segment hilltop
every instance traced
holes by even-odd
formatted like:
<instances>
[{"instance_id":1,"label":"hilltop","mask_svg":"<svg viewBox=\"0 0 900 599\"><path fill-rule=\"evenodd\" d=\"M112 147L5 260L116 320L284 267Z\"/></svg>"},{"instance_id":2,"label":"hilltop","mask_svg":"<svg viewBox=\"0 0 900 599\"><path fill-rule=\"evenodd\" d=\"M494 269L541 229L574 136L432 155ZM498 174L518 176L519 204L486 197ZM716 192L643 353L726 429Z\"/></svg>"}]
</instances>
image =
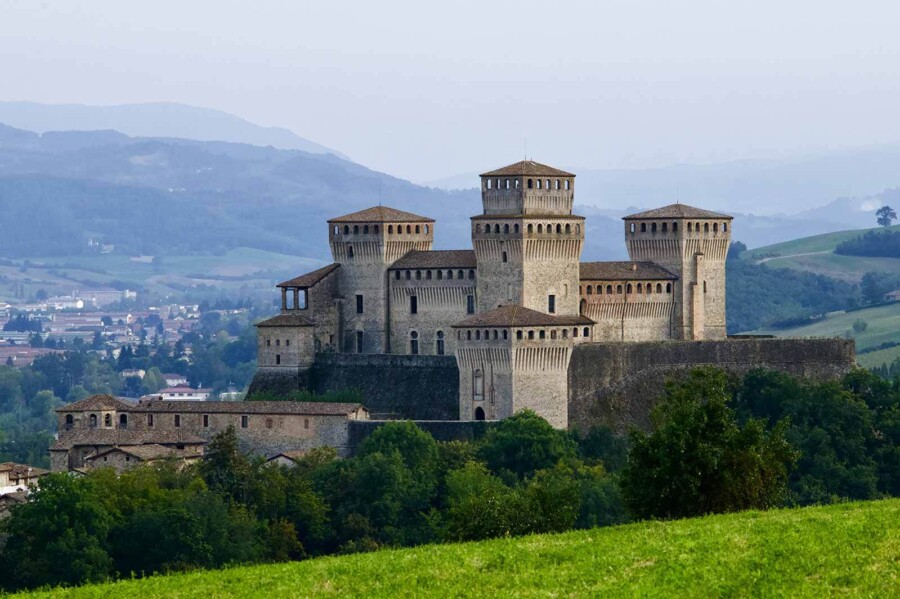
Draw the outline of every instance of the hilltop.
<instances>
[{"instance_id":1,"label":"hilltop","mask_svg":"<svg viewBox=\"0 0 900 599\"><path fill-rule=\"evenodd\" d=\"M558 594L592 596L789 596L818 597L838 594L850 596L890 596L900 586L900 499L763 512L749 512L667 522L645 522L611 528L460 544L430 546L310 560L303 562L181 574L28 594L32 597L140 597L363 596L542 596Z\"/></svg>"}]
</instances>

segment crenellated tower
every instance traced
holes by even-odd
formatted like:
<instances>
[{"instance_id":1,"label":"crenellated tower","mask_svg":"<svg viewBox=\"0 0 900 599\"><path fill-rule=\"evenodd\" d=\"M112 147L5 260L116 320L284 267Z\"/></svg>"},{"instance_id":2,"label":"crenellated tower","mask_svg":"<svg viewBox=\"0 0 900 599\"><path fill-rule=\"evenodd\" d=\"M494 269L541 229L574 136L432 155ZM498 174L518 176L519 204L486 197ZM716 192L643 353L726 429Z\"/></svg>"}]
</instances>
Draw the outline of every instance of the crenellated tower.
<instances>
[{"instance_id":1,"label":"crenellated tower","mask_svg":"<svg viewBox=\"0 0 900 599\"><path fill-rule=\"evenodd\" d=\"M574 198L574 174L531 161L522 161L481 175L483 214L472 218L472 238L478 266L478 312L486 312L505 305L515 304L548 314L575 316L579 315L579 263L584 237L584 218L572 214Z\"/></svg>"},{"instance_id":2,"label":"crenellated tower","mask_svg":"<svg viewBox=\"0 0 900 599\"><path fill-rule=\"evenodd\" d=\"M329 220L329 241L334 261L339 264L339 289L352 291L353 295L340 297L340 351L347 353L390 353L387 269L390 265L411 251L432 250L435 220L383 206L377 206L368 209Z\"/></svg>"},{"instance_id":3,"label":"crenellated tower","mask_svg":"<svg viewBox=\"0 0 900 599\"><path fill-rule=\"evenodd\" d=\"M626 243L631 260L637 262L655 262L678 276L675 286L675 312L673 338L689 340L722 339L726 338L725 299L725 263L731 237L731 225L733 217L681 204L680 203L624 217Z\"/></svg>"}]
</instances>

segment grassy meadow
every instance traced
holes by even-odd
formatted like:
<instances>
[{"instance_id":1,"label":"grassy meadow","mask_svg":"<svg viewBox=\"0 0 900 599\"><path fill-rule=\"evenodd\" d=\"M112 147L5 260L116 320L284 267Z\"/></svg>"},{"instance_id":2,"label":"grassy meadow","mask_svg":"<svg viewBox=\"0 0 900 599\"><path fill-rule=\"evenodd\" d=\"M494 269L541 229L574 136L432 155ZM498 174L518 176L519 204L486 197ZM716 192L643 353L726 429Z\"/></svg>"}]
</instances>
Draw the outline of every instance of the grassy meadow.
<instances>
[{"instance_id":1,"label":"grassy meadow","mask_svg":"<svg viewBox=\"0 0 900 599\"><path fill-rule=\"evenodd\" d=\"M109 598L122 597L160 598L356 596L361 597L426 596L597 596L610 597L657 596L664 597L761 596L821 597L825 596L874 597L896 596L900 590L900 499L760 512L750 512L665 522L650 522L552 535L544 535L321 558L301 562L190 573L31 593L29 597Z\"/></svg>"}]
</instances>

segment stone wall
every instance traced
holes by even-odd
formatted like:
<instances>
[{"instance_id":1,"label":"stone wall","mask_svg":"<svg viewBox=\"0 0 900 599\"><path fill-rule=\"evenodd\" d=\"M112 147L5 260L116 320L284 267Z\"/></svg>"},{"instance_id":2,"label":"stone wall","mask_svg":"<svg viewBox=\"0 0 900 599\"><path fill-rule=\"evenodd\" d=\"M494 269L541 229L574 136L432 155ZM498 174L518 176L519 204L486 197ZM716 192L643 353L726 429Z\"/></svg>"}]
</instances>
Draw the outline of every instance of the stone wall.
<instances>
[{"instance_id":1,"label":"stone wall","mask_svg":"<svg viewBox=\"0 0 900 599\"><path fill-rule=\"evenodd\" d=\"M463 422L457 421L416 421L415 425L431 434L437 441L472 441L480 439L490 427L497 423L478 421ZM373 432L390 421L375 421L371 420L365 421L349 421L349 437L348 446L351 454L355 454L363 440Z\"/></svg>"},{"instance_id":2,"label":"stone wall","mask_svg":"<svg viewBox=\"0 0 900 599\"><path fill-rule=\"evenodd\" d=\"M666 379L700 365L713 365L741 375L758 366L814 379L834 378L848 372L855 365L855 346L853 341L841 339L734 339L718 341L674 341L631 343L594 343L575 346L569 368L569 426L583 432L597 424L604 424L622 433L633 425L641 427L649 427L649 414L654 399L661 394Z\"/></svg>"},{"instance_id":3,"label":"stone wall","mask_svg":"<svg viewBox=\"0 0 900 599\"><path fill-rule=\"evenodd\" d=\"M454 356L424 356L373 354L319 354L315 364L309 373L309 389L320 394L357 388L362 393L362 401L373 418L399 418L421 420L459 420L459 373Z\"/></svg>"}]
</instances>

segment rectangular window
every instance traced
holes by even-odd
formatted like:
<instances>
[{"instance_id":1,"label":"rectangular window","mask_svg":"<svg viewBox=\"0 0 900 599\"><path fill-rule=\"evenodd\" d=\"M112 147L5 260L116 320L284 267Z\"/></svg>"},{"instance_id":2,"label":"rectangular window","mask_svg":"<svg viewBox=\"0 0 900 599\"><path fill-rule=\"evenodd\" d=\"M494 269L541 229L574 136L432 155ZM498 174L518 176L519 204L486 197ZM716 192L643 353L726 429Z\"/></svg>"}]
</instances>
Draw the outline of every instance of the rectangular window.
<instances>
[{"instance_id":1,"label":"rectangular window","mask_svg":"<svg viewBox=\"0 0 900 599\"><path fill-rule=\"evenodd\" d=\"M304 421L304 429L309 429L310 422L308 418L305 418Z\"/></svg>"},{"instance_id":2,"label":"rectangular window","mask_svg":"<svg viewBox=\"0 0 900 599\"><path fill-rule=\"evenodd\" d=\"M181 416L177 414L175 415L174 416L174 426L176 427L180 427L181 425Z\"/></svg>"},{"instance_id":3,"label":"rectangular window","mask_svg":"<svg viewBox=\"0 0 900 599\"><path fill-rule=\"evenodd\" d=\"M280 365L281 363L281 358L280 354L278 354L275 356L276 360L276 365Z\"/></svg>"},{"instance_id":4,"label":"rectangular window","mask_svg":"<svg viewBox=\"0 0 900 599\"><path fill-rule=\"evenodd\" d=\"M555 295L549 295L548 298L548 313L552 314L555 313L556 309L556 301Z\"/></svg>"},{"instance_id":5,"label":"rectangular window","mask_svg":"<svg viewBox=\"0 0 900 599\"><path fill-rule=\"evenodd\" d=\"M467 295L467 305L466 309L468 314L475 314L475 300L474 295Z\"/></svg>"},{"instance_id":6,"label":"rectangular window","mask_svg":"<svg viewBox=\"0 0 900 599\"><path fill-rule=\"evenodd\" d=\"M286 340L285 342L285 346L289 347L290 345L290 340Z\"/></svg>"},{"instance_id":7,"label":"rectangular window","mask_svg":"<svg viewBox=\"0 0 900 599\"><path fill-rule=\"evenodd\" d=\"M266 428L268 429L272 429L273 427L273 419L271 418L267 418L266 421Z\"/></svg>"},{"instance_id":8,"label":"rectangular window","mask_svg":"<svg viewBox=\"0 0 900 599\"><path fill-rule=\"evenodd\" d=\"M356 334L356 338L357 352L359 354L363 353L363 332L359 330Z\"/></svg>"},{"instance_id":9,"label":"rectangular window","mask_svg":"<svg viewBox=\"0 0 900 599\"><path fill-rule=\"evenodd\" d=\"M244 429L248 428L249 424L249 416L245 415L241 415L241 428L245 428Z\"/></svg>"},{"instance_id":10,"label":"rectangular window","mask_svg":"<svg viewBox=\"0 0 900 599\"><path fill-rule=\"evenodd\" d=\"M148 414L147 419L147 423L148 427L153 427L154 425L154 415L152 414Z\"/></svg>"},{"instance_id":11,"label":"rectangular window","mask_svg":"<svg viewBox=\"0 0 900 599\"><path fill-rule=\"evenodd\" d=\"M205 428L209 428L209 415L203 415L203 427Z\"/></svg>"},{"instance_id":12,"label":"rectangular window","mask_svg":"<svg viewBox=\"0 0 900 599\"><path fill-rule=\"evenodd\" d=\"M413 314L417 314L417 296L411 296L410 299L410 313Z\"/></svg>"},{"instance_id":13,"label":"rectangular window","mask_svg":"<svg viewBox=\"0 0 900 599\"><path fill-rule=\"evenodd\" d=\"M356 295L356 313L361 314L365 311L364 310L363 295Z\"/></svg>"}]
</instances>

